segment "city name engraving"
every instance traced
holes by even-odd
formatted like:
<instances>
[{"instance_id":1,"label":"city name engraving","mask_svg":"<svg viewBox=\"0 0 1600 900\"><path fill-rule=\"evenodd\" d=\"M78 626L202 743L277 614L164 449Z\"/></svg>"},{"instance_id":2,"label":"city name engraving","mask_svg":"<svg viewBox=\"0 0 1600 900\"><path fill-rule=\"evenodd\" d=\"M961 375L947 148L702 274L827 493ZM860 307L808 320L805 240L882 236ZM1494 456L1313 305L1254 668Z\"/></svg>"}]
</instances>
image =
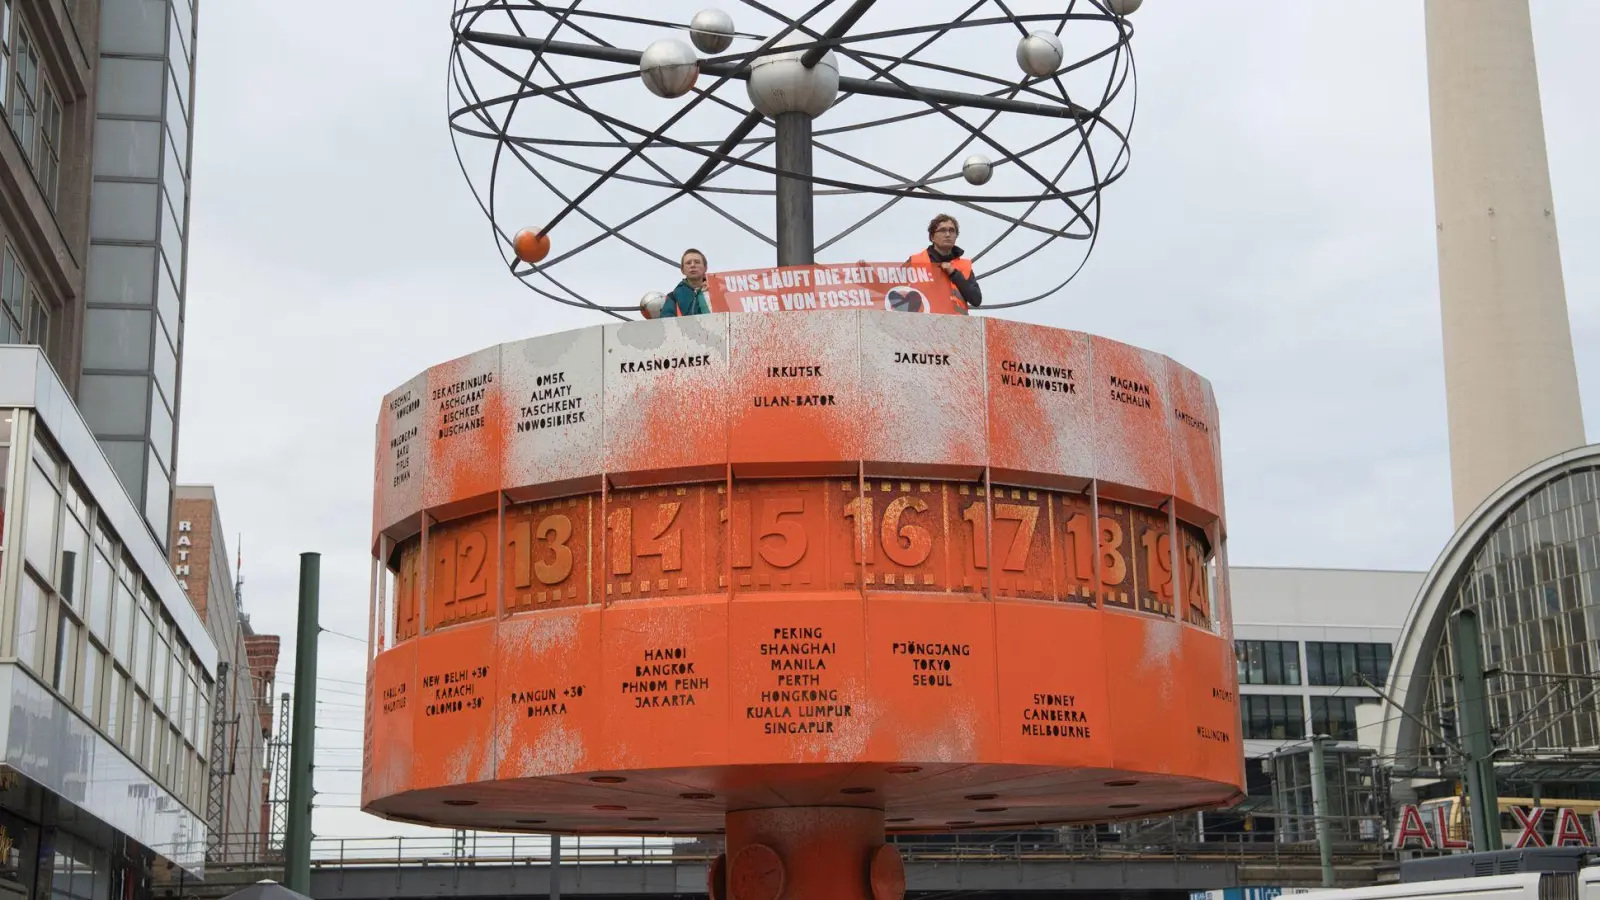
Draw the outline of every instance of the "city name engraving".
<instances>
[{"instance_id":1,"label":"city name engraving","mask_svg":"<svg viewBox=\"0 0 1600 900\"><path fill-rule=\"evenodd\" d=\"M1108 376L1110 396L1115 401L1140 408L1148 409L1152 408L1152 390L1150 386L1142 382L1112 374Z\"/></svg>"},{"instance_id":2,"label":"city name engraving","mask_svg":"<svg viewBox=\"0 0 1600 900\"><path fill-rule=\"evenodd\" d=\"M1001 385L1056 393L1077 394L1074 380L1074 372L1072 368L1009 360L1001 361Z\"/></svg>"},{"instance_id":3,"label":"city name engraving","mask_svg":"<svg viewBox=\"0 0 1600 900\"><path fill-rule=\"evenodd\" d=\"M758 644L760 656L768 658L770 672L776 672L776 690L761 690L758 705L746 706L746 719L761 721L764 735L833 734L841 720L854 717L853 705L842 701L838 687L825 685L819 672L826 671L826 659L836 653L836 643L826 639L822 627L776 627L771 630L770 640Z\"/></svg>"},{"instance_id":4,"label":"city name engraving","mask_svg":"<svg viewBox=\"0 0 1600 900\"><path fill-rule=\"evenodd\" d=\"M1022 711L1022 735L1079 740L1091 739L1090 718L1077 707L1076 696L1071 694L1047 693L1035 693L1032 697L1032 703Z\"/></svg>"},{"instance_id":5,"label":"city name engraving","mask_svg":"<svg viewBox=\"0 0 1600 900\"><path fill-rule=\"evenodd\" d=\"M439 439L452 437L482 428L486 422L481 408L488 386L493 383L493 372L486 372L434 390L431 399L436 401L441 419L438 435Z\"/></svg>"},{"instance_id":6,"label":"city name engraving","mask_svg":"<svg viewBox=\"0 0 1600 900\"><path fill-rule=\"evenodd\" d=\"M519 410L516 431L522 433L586 422L585 397L573 396L573 386L567 382L565 371L537 376L535 387Z\"/></svg>"},{"instance_id":7,"label":"city name engraving","mask_svg":"<svg viewBox=\"0 0 1600 900\"><path fill-rule=\"evenodd\" d=\"M624 374L665 371L683 368L705 367L711 365L711 354L700 354L698 355L682 355L674 357L661 357L632 361L625 361L620 364L619 371Z\"/></svg>"},{"instance_id":8,"label":"city name engraving","mask_svg":"<svg viewBox=\"0 0 1600 900\"><path fill-rule=\"evenodd\" d=\"M684 647L646 648L641 657L641 662L635 664L635 679L622 681L621 692L633 698L635 709L689 707L698 705L697 693L709 689L710 679L695 674L694 663Z\"/></svg>"},{"instance_id":9,"label":"city name engraving","mask_svg":"<svg viewBox=\"0 0 1600 900\"><path fill-rule=\"evenodd\" d=\"M1181 410L1174 409L1174 417L1180 422L1204 434L1209 435L1211 430L1209 425L1203 421Z\"/></svg>"}]
</instances>

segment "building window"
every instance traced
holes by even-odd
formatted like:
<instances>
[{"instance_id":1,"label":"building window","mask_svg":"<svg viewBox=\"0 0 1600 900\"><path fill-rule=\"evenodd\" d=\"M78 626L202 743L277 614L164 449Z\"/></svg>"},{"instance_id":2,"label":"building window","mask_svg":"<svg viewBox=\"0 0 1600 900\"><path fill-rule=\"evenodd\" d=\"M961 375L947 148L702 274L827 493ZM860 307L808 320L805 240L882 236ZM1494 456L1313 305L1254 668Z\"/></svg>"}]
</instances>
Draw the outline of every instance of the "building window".
<instances>
[{"instance_id":1,"label":"building window","mask_svg":"<svg viewBox=\"0 0 1600 900\"><path fill-rule=\"evenodd\" d=\"M1357 731L1356 708L1361 704L1378 702L1371 699L1335 697L1311 697L1312 725L1314 733L1327 735L1337 740L1350 741L1357 741Z\"/></svg>"},{"instance_id":2,"label":"building window","mask_svg":"<svg viewBox=\"0 0 1600 900\"><path fill-rule=\"evenodd\" d=\"M110 862L108 854L88 841L63 831L57 831L54 837L54 851L53 872L50 884L51 900L94 900L99 897L112 896L110 889Z\"/></svg>"},{"instance_id":3,"label":"building window","mask_svg":"<svg viewBox=\"0 0 1600 900\"><path fill-rule=\"evenodd\" d=\"M101 721L99 706L101 683L105 672L104 653L91 639L83 658L83 671L80 683L80 693L79 708L90 722L98 726Z\"/></svg>"},{"instance_id":4,"label":"building window","mask_svg":"<svg viewBox=\"0 0 1600 900\"><path fill-rule=\"evenodd\" d=\"M1378 643L1340 643L1306 642L1308 684L1313 685L1354 686L1383 685L1386 681L1391 659L1391 645Z\"/></svg>"},{"instance_id":5,"label":"building window","mask_svg":"<svg viewBox=\"0 0 1600 900\"><path fill-rule=\"evenodd\" d=\"M50 310L37 291L29 290L28 295L25 342L48 350L50 346Z\"/></svg>"},{"instance_id":6,"label":"building window","mask_svg":"<svg viewBox=\"0 0 1600 900\"><path fill-rule=\"evenodd\" d=\"M13 0L0 0L0 94L3 94L3 86L7 83L5 79L11 68L11 35L13 19Z\"/></svg>"},{"instance_id":7,"label":"building window","mask_svg":"<svg viewBox=\"0 0 1600 900\"><path fill-rule=\"evenodd\" d=\"M146 736L147 702L143 694L133 690L129 695L127 721L124 748L136 762L144 762L145 758L143 753Z\"/></svg>"},{"instance_id":8,"label":"building window","mask_svg":"<svg viewBox=\"0 0 1600 900\"><path fill-rule=\"evenodd\" d=\"M1301 685L1298 642L1236 640L1236 655L1238 670L1238 680L1240 684L1288 685Z\"/></svg>"},{"instance_id":9,"label":"building window","mask_svg":"<svg viewBox=\"0 0 1600 900\"><path fill-rule=\"evenodd\" d=\"M120 668L113 667L110 674L104 720L104 729L109 738L120 746L125 742L121 729L124 720L123 713L123 705L128 677Z\"/></svg>"},{"instance_id":10,"label":"building window","mask_svg":"<svg viewBox=\"0 0 1600 900\"><path fill-rule=\"evenodd\" d=\"M75 701L78 670L79 626L63 604L59 614L52 686L71 703Z\"/></svg>"},{"instance_id":11,"label":"building window","mask_svg":"<svg viewBox=\"0 0 1600 900\"><path fill-rule=\"evenodd\" d=\"M50 326L50 310L37 291L31 290L28 278L12 246L7 242L4 251L3 264L0 264L0 343L33 343L48 348Z\"/></svg>"},{"instance_id":12,"label":"building window","mask_svg":"<svg viewBox=\"0 0 1600 900\"><path fill-rule=\"evenodd\" d=\"M200 698L185 695L192 681L188 666L190 651L173 619L125 553L70 468L51 448L48 435L40 427L34 431L31 459L21 465L26 469L23 521L13 529L12 553L21 552L21 586L15 601L12 653L44 684L58 692L61 703L75 708L173 793L182 796L189 780L177 763L184 744L179 733ZM0 444L0 461L7 456L8 448Z\"/></svg>"},{"instance_id":13,"label":"building window","mask_svg":"<svg viewBox=\"0 0 1600 900\"><path fill-rule=\"evenodd\" d=\"M1297 695L1241 695L1242 722L1244 735L1247 739L1280 740L1301 739L1305 737L1303 699Z\"/></svg>"},{"instance_id":14,"label":"building window","mask_svg":"<svg viewBox=\"0 0 1600 900\"><path fill-rule=\"evenodd\" d=\"M24 299L26 292L26 277L9 242L5 247L3 268L0 272L0 299L4 314L0 322L0 343L21 343L24 335L23 324L26 318L26 308Z\"/></svg>"},{"instance_id":15,"label":"building window","mask_svg":"<svg viewBox=\"0 0 1600 900\"><path fill-rule=\"evenodd\" d=\"M35 173L48 205L55 208L59 175L62 111L55 93L40 73L38 54L26 29L18 28L16 32L10 112L13 129Z\"/></svg>"},{"instance_id":16,"label":"building window","mask_svg":"<svg viewBox=\"0 0 1600 900\"><path fill-rule=\"evenodd\" d=\"M54 584L56 579L55 547L60 510L60 496L47 474L36 462L28 467L29 473L24 526L25 530L24 555L28 562L47 583Z\"/></svg>"},{"instance_id":17,"label":"building window","mask_svg":"<svg viewBox=\"0 0 1600 900\"><path fill-rule=\"evenodd\" d=\"M22 582L16 616L14 656L36 673L40 672L41 647L47 614L45 607L47 597L45 591L32 576L24 574Z\"/></svg>"}]
</instances>

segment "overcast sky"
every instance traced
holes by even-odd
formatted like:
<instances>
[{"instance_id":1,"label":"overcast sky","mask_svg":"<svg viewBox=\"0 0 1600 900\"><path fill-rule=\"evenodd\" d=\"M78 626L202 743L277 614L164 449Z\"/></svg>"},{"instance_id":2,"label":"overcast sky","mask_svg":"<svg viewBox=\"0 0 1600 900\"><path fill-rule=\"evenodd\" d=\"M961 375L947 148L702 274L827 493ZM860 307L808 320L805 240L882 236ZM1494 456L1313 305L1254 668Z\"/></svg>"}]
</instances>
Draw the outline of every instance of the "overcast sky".
<instances>
[{"instance_id":1,"label":"overcast sky","mask_svg":"<svg viewBox=\"0 0 1600 900\"><path fill-rule=\"evenodd\" d=\"M1008 314L1020 319L1089 331L1167 353L1213 380L1221 409L1233 563L1248 565L1428 569L1451 529L1421 3L1388 1L1148 0L1136 16L1139 102L1131 169L1107 194L1100 244L1083 275L1061 298ZM179 480L216 485L230 542L244 533L245 604L258 629L286 636L280 685L291 685L297 553L322 552L322 624L353 637L366 635L374 420L381 396L427 366L499 342L603 321L538 299L509 276L456 163L446 124L447 4L233 0L202 5ZM1568 298L1588 422L1600 422L1600 177L1594 170L1600 127L1592 114L1600 4L1533 0L1535 35ZM350 809L357 801L364 646L325 633L320 656L319 835L388 834L403 830ZM572 262L573 276L615 287L617 304L674 283L672 269L642 267L629 279L599 256Z\"/></svg>"}]
</instances>

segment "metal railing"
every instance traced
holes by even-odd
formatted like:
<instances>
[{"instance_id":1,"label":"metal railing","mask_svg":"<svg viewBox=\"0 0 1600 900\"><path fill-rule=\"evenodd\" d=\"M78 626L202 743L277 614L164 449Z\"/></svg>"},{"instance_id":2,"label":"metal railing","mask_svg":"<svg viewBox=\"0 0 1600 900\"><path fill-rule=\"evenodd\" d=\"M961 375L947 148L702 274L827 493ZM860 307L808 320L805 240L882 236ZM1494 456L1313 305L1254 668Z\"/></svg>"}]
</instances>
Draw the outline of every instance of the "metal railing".
<instances>
[{"instance_id":1,"label":"metal railing","mask_svg":"<svg viewBox=\"0 0 1600 900\"><path fill-rule=\"evenodd\" d=\"M1316 864L1319 855L1315 844L1287 844L1255 839L1250 835L1212 836L1203 841L1163 841L1148 835L1110 841L1091 833L1087 835L1067 834L1056 840L1020 834L964 835L921 842L896 843L906 862L1210 861L1246 864ZM321 869L502 866L514 865L541 866L551 863L551 842L549 836L467 832L461 835L334 838L315 838L312 848L312 866ZM708 863L721 851L720 842L687 839L567 836L562 839L560 859L565 866L624 866ZM1335 863L1371 865L1394 858L1392 852L1375 843L1343 843L1335 846Z\"/></svg>"}]
</instances>

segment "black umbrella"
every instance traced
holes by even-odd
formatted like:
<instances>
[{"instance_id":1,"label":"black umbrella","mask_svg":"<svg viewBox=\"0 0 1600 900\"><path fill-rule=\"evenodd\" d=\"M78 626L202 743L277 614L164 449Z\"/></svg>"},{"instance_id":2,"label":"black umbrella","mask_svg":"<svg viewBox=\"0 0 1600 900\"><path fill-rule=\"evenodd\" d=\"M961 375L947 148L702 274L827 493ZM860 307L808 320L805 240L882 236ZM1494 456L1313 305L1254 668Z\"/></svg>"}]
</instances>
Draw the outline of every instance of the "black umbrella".
<instances>
[{"instance_id":1,"label":"black umbrella","mask_svg":"<svg viewBox=\"0 0 1600 900\"><path fill-rule=\"evenodd\" d=\"M308 896L289 889L276 882L269 880L263 880L227 896L226 900L312 900Z\"/></svg>"}]
</instances>

